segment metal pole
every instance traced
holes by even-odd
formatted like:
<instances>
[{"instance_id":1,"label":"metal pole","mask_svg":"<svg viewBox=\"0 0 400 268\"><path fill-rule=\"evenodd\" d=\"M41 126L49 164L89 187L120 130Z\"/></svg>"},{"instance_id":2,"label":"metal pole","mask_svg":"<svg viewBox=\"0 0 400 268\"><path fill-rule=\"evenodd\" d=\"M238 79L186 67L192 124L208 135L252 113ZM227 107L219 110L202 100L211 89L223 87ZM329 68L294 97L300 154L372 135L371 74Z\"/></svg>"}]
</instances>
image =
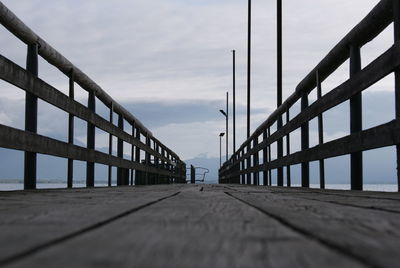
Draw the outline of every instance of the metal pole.
<instances>
[{"instance_id":1,"label":"metal pole","mask_svg":"<svg viewBox=\"0 0 400 268\"><path fill-rule=\"evenodd\" d=\"M363 190L363 161L362 152L356 152L351 154L351 190ZM362 130L362 97L361 92L350 98L350 132L354 133L358 132ZM351 44L350 51L350 79L357 73L361 70L361 62L360 47Z\"/></svg>"},{"instance_id":2,"label":"metal pole","mask_svg":"<svg viewBox=\"0 0 400 268\"><path fill-rule=\"evenodd\" d=\"M236 85L235 78L235 50L231 51L233 52L233 153L237 152L236 151L236 126L235 109L235 83Z\"/></svg>"},{"instance_id":3,"label":"metal pole","mask_svg":"<svg viewBox=\"0 0 400 268\"><path fill-rule=\"evenodd\" d=\"M400 41L400 1L398 0L394 0L393 2L394 20L394 41L396 42ZM396 68L395 73L395 99L396 119L400 119L400 70ZM398 188L399 193L400 191L400 145L396 145L397 159L397 172Z\"/></svg>"},{"instance_id":4,"label":"metal pole","mask_svg":"<svg viewBox=\"0 0 400 268\"><path fill-rule=\"evenodd\" d=\"M277 107L279 108L282 104L282 0L277 0ZM283 138L279 138L277 142L277 158L279 159L283 157ZM277 182L278 186L283 186L283 167L278 167L277 172ZM279 115L277 121L277 130L281 129L283 124L282 121L282 115Z\"/></svg>"},{"instance_id":5,"label":"metal pole","mask_svg":"<svg viewBox=\"0 0 400 268\"><path fill-rule=\"evenodd\" d=\"M229 94L227 91L226 96L226 161L228 161L228 150L229 152L228 147L229 147L228 144L229 144L228 140L229 134L228 130L229 114L228 99L229 101Z\"/></svg>"},{"instance_id":6,"label":"metal pole","mask_svg":"<svg viewBox=\"0 0 400 268\"><path fill-rule=\"evenodd\" d=\"M73 144L74 136L74 116L71 114L69 114L68 127L68 142L69 144ZM67 187L72 189L73 185L73 159L69 158L68 160L67 177ZM71 69L69 80L69 98L73 100L74 98L74 76L73 69Z\"/></svg>"},{"instance_id":7,"label":"metal pole","mask_svg":"<svg viewBox=\"0 0 400 268\"><path fill-rule=\"evenodd\" d=\"M247 138L251 137L250 136L250 96L251 76L251 0L248 0L248 37L247 58Z\"/></svg>"},{"instance_id":8,"label":"metal pole","mask_svg":"<svg viewBox=\"0 0 400 268\"><path fill-rule=\"evenodd\" d=\"M36 189L37 171L37 154L34 152L25 152L24 157L24 189ZM25 130L33 133L37 133L37 122L38 100L36 96L26 91L25 112ZM26 70L34 76L37 77L38 75L38 44L32 44L27 46L27 53Z\"/></svg>"},{"instance_id":9,"label":"metal pole","mask_svg":"<svg viewBox=\"0 0 400 268\"><path fill-rule=\"evenodd\" d=\"M92 150L96 149L95 148L95 126L91 123L87 122L87 149ZM87 162L86 177L86 186L89 187L94 187L95 166L93 162ZM88 108L94 113L95 113L95 95L93 91L89 92L88 104Z\"/></svg>"}]
</instances>

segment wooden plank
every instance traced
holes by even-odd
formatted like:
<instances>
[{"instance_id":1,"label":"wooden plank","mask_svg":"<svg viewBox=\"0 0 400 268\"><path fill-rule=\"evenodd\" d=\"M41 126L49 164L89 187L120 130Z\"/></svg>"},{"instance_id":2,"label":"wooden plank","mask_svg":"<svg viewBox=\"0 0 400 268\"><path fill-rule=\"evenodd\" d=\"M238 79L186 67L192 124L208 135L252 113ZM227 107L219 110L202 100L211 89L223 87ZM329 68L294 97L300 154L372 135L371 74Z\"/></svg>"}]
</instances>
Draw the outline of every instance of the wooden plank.
<instances>
[{"instance_id":1,"label":"wooden plank","mask_svg":"<svg viewBox=\"0 0 400 268\"><path fill-rule=\"evenodd\" d=\"M163 169L159 169L120 158L101 152L74 145L29 132L24 131L6 126L0 124L0 147L44 154L73 159L78 160L91 162L138 170L160 174L174 177L176 174Z\"/></svg>"},{"instance_id":2,"label":"wooden plank","mask_svg":"<svg viewBox=\"0 0 400 268\"><path fill-rule=\"evenodd\" d=\"M395 213L400 213L400 195L396 192L386 192L364 191L333 190L323 190L312 188L307 189L299 187L292 187L288 188L284 187L256 187L252 188L248 187L239 187L235 185L229 185L230 190L231 190L249 193L268 193L292 196L298 198L302 198L324 202L328 202L347 206L351 206L375 210L380 210Z\"/></svg>"},{"instance_id":3,"label":"wooden plank","mask_svg":"<svg viewBox=\"0 0 400 268\"><path fill-rule=\"evenodd\" d=\"M330 245L350 254L360 260L364 260L372 267L398 267L398 249L400 245L400 215L397 213L391 213L377 210L361 209L359 208L315 200L310 200L291 195L260 193L242 193L234 190L231 194L235 197L261 210L289 226L321 241L323 244ZM308 196L313 197L312 191Z\"/></svg>"},{"instance_id":4,"label":"wooden plank","mask_svg":"<svg viewBox=\"0 0 400 268\"><path fill-rule=\"evenodd\" d=\"M180 186L160 186L150 187L124 187L59 190L44 190L28 191L0 192L0 226L1 230L0 235L0 257L0 266L6 259L15 257L57 240L118 216L137 208L145 206L160 199L168 197L180 191Z\"/></svg>"},{"instance_id":5,"label":"wooden plank","mask_svg":"<svg viewBox=\"0 0 400 268\"><path fill-rule=\"evenodd\" d=\"M69 113L95 125L97 127L125 141L138 147L143 150L161 158L162 156L146 145L142 143L137 139L120 129L116 126L98 115L83 105L64 94L42 80L31 75L22 68L11 61L0 55L0 78L20 88L37 96L41 99ZM167 162L171 160L165 158Z\"/></svg>"},{"instance_id":6,"label":"wooden plank","mask_svg":"<svg viewBox=\"0 0 400 268\"><path fill-rule=\"evenodd\" d=\"M270 267L366 267L345 254L337 252L283 225L279 222L225 194L225 187L213 185L195 186L187 185L182 189L180 194L160 202L96 229L43 250L14 263L10 267L38 266L45 267L70 267L72 259L74 267L83 267L103 265L111 267Z\"/></svg>"}]
</instances>

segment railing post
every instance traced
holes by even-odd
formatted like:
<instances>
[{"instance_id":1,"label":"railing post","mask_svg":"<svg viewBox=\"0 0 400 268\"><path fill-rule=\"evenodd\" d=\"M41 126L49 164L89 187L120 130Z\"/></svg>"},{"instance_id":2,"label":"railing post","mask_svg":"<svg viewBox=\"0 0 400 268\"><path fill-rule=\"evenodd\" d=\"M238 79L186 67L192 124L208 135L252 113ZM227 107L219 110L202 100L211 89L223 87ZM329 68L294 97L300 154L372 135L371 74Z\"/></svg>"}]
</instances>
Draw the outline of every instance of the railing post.
<instances>
[{"instance_id":1,"label":"railing post","mask_svg":"<svg viewBox=\"0 0 400 268\"><path fill-rule=\"evenodd\" d=\"M117 170L117 185L119 186L124 185L128 185L129 179L128 174L128 169L120 167L118 167ZM118 137L117 150L117 156L122 159L123 159L123 141L122 139ZM122 115L120 114L119 113L118 120L118 128L123 131L124 129L124 119Z\"/></svg>"},{"instance_id":2,"label":"railing post","mask_svg":"<svg viewBox=\"0 0 400 268\"><path fill-rule=\"evenodd\" d=\"M37 154L34 152L25 152L24 157L24 189L36 189L37 171ZM37 122L38 100L36 96L26 91L25 112L25 130L33 133L37 133ZM36 77L38 76L38 44L30 44L27 48L27 53L26 70L31 74Z\"/></svg>"},{"instance_id":3,"label":"railing post","mask_svg":"<svg viewBox=\"0 0 400 268\"><path fill-rule=\"evenodd\" d=\"M394 41L396 42L400 41L400 2L399 0L395 0L393 1L394 21ZM396 119L400 119L400 70L398 67L395 71L395 99ZM397 172L398 188L399 193L400 191L400 145L396 145L397 161Z\"/></svg>"},{"instance_id":4,"label":"railing post","mask_svg":"<svg viewBox=\"0 0 400 268\"><path fill-rule=\"evenodd\" d=\"M362 130L362 96L361 92L350 98L350 133L356 133ZM363 159L362 152L356 152L351 154L351 190L363 190ZM351 44L350 49L350 79L361 70L361 62L360 47Z\"/></svg>"},{"instance_id":5,"label":"railing post","mask_svg":"<svg viewBox=\"0 0 400 268\"><path fill-rule=\"evenodd\" d=\"M87 123L87 149L92 150L96 149L95 148L95 127L92 123L88 122ZM89 187L94 187L95 163L87 161L86 176L86 186ZM89 91L88 103L88 107L94 114L95 112L95 95L93 91Z\"/></svg>"},{"instance_id":6,"label":"railing post","mask_svg":"<svg viewBox=\"0 0 400 268\"><path fill-rule=\"evenodd\" d=\"M191 165L191 184L195 184L195 167L194 169L193 165Z\"/></svg>"},{"instance_id":7,"label":"railing post","mask_svg":"<svg viewBox=\"0 0 400 268\"><path fill-rule=\"evenodd\" d=\"M112 167L110 164L108 167L108 186L111 187L112 185ZM113 137L111 133L109 135L109 153L110 157L112 155L113 145L112 141ZM114 111L113 104L112 102L110 108L109 120L112 125L113 123L113 115Z\"/></svg>"},{"instance_id":8,"label":"railing post","mask_svg":"<svg viewBox=\"0 0 400 268\"><path fill-rule=\"evenodd\" d=\"M143 183L143 172L139 170L135 170L135 185L142 185ZM140 148L136 146L135 151L135 162L136 162L140 164L141 157L140 154ZM135 137L138 142L140 142L140 130L141 129L137 128L136 129Z\"/></svg>"},{"instance_id":9,"label":"railing post","mask_svg":"<svg viewBox=\"0 0 400 268\"><path fill-rule=\"evenodd\" d=\"M269 181L268 180L268 185L271 186L272 184L272 173L271 169L268 169L268 174L269 174L268 179ZM271 161L271 144L269 144L268 147L268 162ZM267 138L269 138L271 134L270 133L270 127L268 127L267 130Z\"/></svg>"},{"instance_id":10,"label":"railing post","mask_svg":"<svg viewBox=\"0 0 400 268\"><path fill-rule=\"evenodd\" d=\"M320 183L320 189L325 189L325 176L324 159L320 159L319 162ZM319 141L319 145L321 145L324 143L323 128L323 117L322 112L318 117L318 131ZM319 76L319 71L317 70L316 74L317 94L317 99L319 100L322 96L322 89L321 82Z\"/></svg>"},{"instance_id":11,"label":"railing post","mask_svg":"<svg viewBox=\"0 0 400 268\"><path fill-rule=\"evenodd\" d=\"M145 155L145 161L146 167L148 167L152 164L151 163L150 153L146 152ZM149 173L146 169L145 176L145 184L148 185L149 183ZM146 134L146 144L149 149L150 147L150 138L148 134Z\"/></svg>"},{"instance_id":12,"label":"railing post","mask_svg":"<svg viewBox=\"0 0 400 268\"><path fill-rule=\"evenodd\" d=\"M132 169L134 168L130 169L130 185L134 185L134 169ZM131 161L134 162L135 148L133 144L131 144ZM135 124L133 121L132 126L132 138L134 138L135 132Z\"/></svg>"},{"instance_id":13,"label":"railing post","mask_svg":"<svg viewBox=\"0 0 400 268\"><path fill-rule=\"evenodd\" d=\"M246 184L250 185L251 183L251 173L248 171L251 166L251 155L249 155L246 160ZM250 151L251 147L251 142L249 142L249 144L247 146L247 154Z\"/></svg>"},{"instance_id":14,"label":"railing post","mask_svg":"<svg viewBox=\"0 0 400 268\"><path fill-rule=\"evenodd\" d=\"M69 114L68 125L68 143L72 145L73 145L74 141L74 116L71 114ZM73 185L73 159L69 158L68 160L67 175L67 187L72 189ZM69 98L73 100L74 98L74 74L73 69L71 69L69 79Z\"/></svg>"},{"instance_id":15,"label":"railing post","mask_svg":"<svg viewBox=\"0 0 400 268\"><path fill-rule=\"evenodd\" d=\"M240 162L241 167L241 171L244 171L245 169L245 159L242 159ZM245 174L243 172L241 175L241 184L246 184L245 178ZM244 154L244 149L243 148L240 152L241 156L242 158Z\"/></svg>"},{"instance_id":16,"label":"railing post","mask_svg":"<svg viewBox=\"0 0 400 268\"><path fill-rule=\"evenodd\" d=\"M268 147L266 144L265 147L263 149L263 163L264 167L263 176L263 185L268 185L268 172L265 168L267 163L268 163ZM268 131L264 130L263 135L263 141L264 143L267 139L267 132Z\"/></svg>"},{"instance_id":17,"label":"railing post","mask_svg":"<svg viewBox=\"0 0 400 268\"><path fill-rule=\"evenodd\" d=\"M301 147L302 151L303 151L309 148L309 122L305 122L301 127ZM302 187L309 187L309 162L302 162L301 165L302 185ZM308 106L308 95L306 94L302 96L301 101L301 111L303 112Z\"/></svg>"},{"instance_id":18,"label":"railing post","mask_svg":"<svg viewBox=\"0 0 400 268\"><path fill-rule=\"evenodd\" d=\"M253 166L256 167L259 165L259 152L257 151L253 156ZM253 173L253 181L254 185L259 185L259 172L257 171ZM258 137L256 137L253 142L253 148L257 146L258 144Z\"/></svg>"},{"instance_id":19,"label":"railing post","mask_svg":"<svg viewBox=\"0 0 400 268\"><path fill-rule=\"evenodd\" d=\"M291 166L289 165L288 164L286 168L287 174L287 186L290 187L291 187ZM286 154L287 156L290 155L290 133L288 133L286 137L286 149L287 147ZM286 125L290 120L290 116L289 109L287 109L286 116Z\"/></svg>"}]
</instances>

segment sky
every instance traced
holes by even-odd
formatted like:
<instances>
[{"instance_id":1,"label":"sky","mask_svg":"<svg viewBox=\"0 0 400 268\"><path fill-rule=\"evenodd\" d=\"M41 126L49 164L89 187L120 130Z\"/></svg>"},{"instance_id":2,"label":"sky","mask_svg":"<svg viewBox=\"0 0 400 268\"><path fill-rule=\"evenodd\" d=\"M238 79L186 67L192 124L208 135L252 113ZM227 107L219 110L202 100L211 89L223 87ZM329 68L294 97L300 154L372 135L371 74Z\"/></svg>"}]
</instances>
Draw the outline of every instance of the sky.
<instances>
[{"instance_id":1,"label":"sky","mask_svg":"<svg viewBox=\"0 0 400 268\"><path fill-rule=\"evenodd\" d=\"M33 30L101 86L107 93L124 106L144 124L155 136L187 162L198 166L205 165L211 169L214 181L219 163L219 133L225 131L225 119L218 111L225 108L226 90L232 97L232 49L236 49L236 142L237 149L244 141L246 130L246 60L247 38L247 0L154 0L150 1L128 0L59 0L55 1L33 0L3 0L2 2ZM288 97L294 90L296 86L333 47L348 32L377 4L379 0L288 0L283 2L283 98ZM252 30L251 131L255 130L276 107L276 1L252 0ZM393 77L389 76L363 93L364 115L364 129L394 119ZM24 92L0 81L0 123L23 129ZM67 141L67 114L56 109L45 103L39 102L39 133ZM394 182L394 154L391 148L366 153L365 164L371 164L371 170L366 171L371 181ZM325 113L325 136L328 141L349 134L348 102ZM20 65L25 66L26 46L4 28L0 26L0 53ZM391 25L377 39L362 48L362 66L366 65L392 45L393 41ZM68 93L68 80L64 75L45 61L41 59L38 76L64 93ZM323 94L348 79L349 68L347 62L323 83ZM387 173L380 175L373 174L376 159L388 159ZM84 145L86 132L84 123L77 121L76 143ZM97 129L96 136L96 148L103 149L108 145L107 135ZM310 127L311 135L310 145L317 145L317 126L314 119ZM299 131L294 131L291 152L300 149ZM77 87L76 96L80 102L87 103L87 92ZM99 114L107 117L108 111L98 103ZM232 128L230 128L229 152L232 153ZM331 174L334 178L348 176L348 171L343 175ZM293 117L299 110L298 105L293 108ZM316 99L316 94L311 93L310 100ZM344 156L337 161L347 163ZM8 150L1 149L4 154L11 154Z\"/></svg>"}]
</instances>

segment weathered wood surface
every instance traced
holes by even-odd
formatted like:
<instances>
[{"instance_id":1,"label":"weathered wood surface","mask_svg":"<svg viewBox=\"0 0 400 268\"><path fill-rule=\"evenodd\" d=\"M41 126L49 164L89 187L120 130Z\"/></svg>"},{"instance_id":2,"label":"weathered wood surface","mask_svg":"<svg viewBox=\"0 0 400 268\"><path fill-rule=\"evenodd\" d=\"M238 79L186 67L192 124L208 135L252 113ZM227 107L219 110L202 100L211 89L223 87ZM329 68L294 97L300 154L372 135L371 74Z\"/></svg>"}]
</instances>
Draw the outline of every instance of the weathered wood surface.
<instances>
[{"instance_id":1,"label":"weathered wood surface","mask_svg":"<svg viewBox=\"0 0 400 268\"><path fill-rule=\"evenodd\" d=\"M400 194L394 193L331 191L234 185L163 185L159 186L128 187L69 190L43 190L20 192L0 192L0 265L7 267L397 267L400 260L398 252L400 244Z\"/></svg>"}]
</instances>

